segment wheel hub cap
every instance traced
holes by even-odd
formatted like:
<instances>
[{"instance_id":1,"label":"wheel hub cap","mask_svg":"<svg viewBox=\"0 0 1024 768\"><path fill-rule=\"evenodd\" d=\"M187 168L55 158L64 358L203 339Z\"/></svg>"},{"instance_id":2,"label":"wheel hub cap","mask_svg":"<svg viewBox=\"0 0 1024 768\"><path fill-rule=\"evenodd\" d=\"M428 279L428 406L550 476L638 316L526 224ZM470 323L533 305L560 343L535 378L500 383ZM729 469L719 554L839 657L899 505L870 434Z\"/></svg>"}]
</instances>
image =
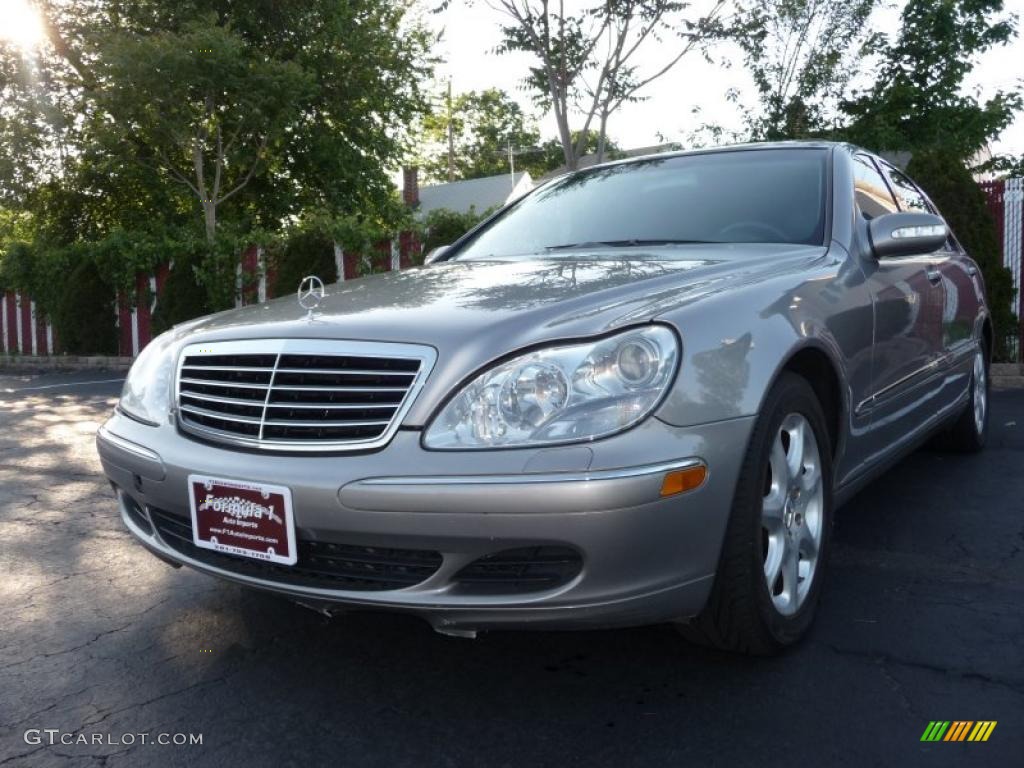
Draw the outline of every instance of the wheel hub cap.
<instances>
[{"instance_id":1,"label":"wheel hub cap","mask_svg":"<svg viewBox=\"0 0 1024 768\"><path fill-rule=\"evenodd\" d=\"M824 498L819 448L812 428L804 415L793 413L786 416L774 438L767 468L762 509L762 535L764 575L771 599L779 612L788 615L796 612L805 600L814 578L822 534Z\"/></svg>"},{"instance_id":2,"label":"wheel hub cap","mask_svg":"<svg viewBox=\"0 0 1024 768\"><path fill-rule=\"evenodd\" d=\"M985 420L987 407L987 387L984 357L982 353L978 352L975 357L973 370L974 388L973 404L976 429L979 435L984 431Z\"/></svg>"}]
</instances>

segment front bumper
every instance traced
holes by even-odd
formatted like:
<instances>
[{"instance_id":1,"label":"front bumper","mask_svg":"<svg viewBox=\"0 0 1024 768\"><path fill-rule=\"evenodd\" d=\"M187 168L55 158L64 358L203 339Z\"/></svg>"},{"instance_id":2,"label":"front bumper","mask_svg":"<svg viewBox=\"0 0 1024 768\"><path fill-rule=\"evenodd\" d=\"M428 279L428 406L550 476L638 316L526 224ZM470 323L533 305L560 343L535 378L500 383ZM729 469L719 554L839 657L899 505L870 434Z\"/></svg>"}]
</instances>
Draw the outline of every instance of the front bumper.
<instances>
[{"instance_id":1,"label":"front bumper","mask_svg":"<svg viewBox=\"0 0 1024 768\"><path fill-rule=\"evenodd\" d=\"M375 591L323 588L240 574L191 558L168 544L157 529L145 530L121 503L122 520L137 539L161 559L318 606L406 611L419 615L440 631L457 632L497 628L572 628L637 625L693 616L703 607L711 586L737 478L753 419L743 418L679 429L653 418L626 433L584 446L473 452L435 452L422 450L419 431L400 430L387 447L374 453L336 456L268 455L227 449L185 438L171 423L151 428L117 413L101 429L96 439L105 474L121 493L144 509L155 508L187 520L190 514L186 478L191 473L289 486L292 491L297 533L304 540L441 552L441 567L418 585ZM500 551L532 546L568 546L582 556L582 569L569 582L542 591L466 594L453 579L463 566ZM667 469L699 461L708 466L708 478L700 488L677 496L661 497L661 484Z\"/></svg>"}]
</instances>

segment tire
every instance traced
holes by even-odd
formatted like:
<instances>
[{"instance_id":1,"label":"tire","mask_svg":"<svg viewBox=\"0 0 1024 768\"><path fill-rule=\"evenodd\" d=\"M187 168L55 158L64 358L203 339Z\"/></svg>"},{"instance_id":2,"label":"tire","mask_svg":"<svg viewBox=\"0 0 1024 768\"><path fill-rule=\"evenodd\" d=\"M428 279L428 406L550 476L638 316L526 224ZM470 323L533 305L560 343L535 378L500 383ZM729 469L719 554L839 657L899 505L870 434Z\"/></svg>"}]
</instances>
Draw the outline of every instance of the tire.
<instances>
[{"instance_id":1,"label":"tire","mask_svg":"<svg viewBox=\"0 0 1024 768\"><path fill-rule=\"evenodd\" d=\"M988 359L983 347L979 347L975 354L969 391L969 398L967 406L954 423L945 436L943 446L955 451L969 453L980 452L986 445L989 428L989 412L990 378L988 374Z\"/></svg>"},{"instance_id":2,"label":"tire","mask_svg":"<svg viewBox=\"0 0 1024 768\"><path fill-rule=\"evenodd\" d=\"M831 445L822 409L810 385L801 377L785 371L770 390L749 441L738 480L715 580L709 600L702 612L689 623L679 625L680 632L691 642L724 650L753 655L773 655L793 645L806 633L814 618L830 546L833 513ZM800 461L794 451L794 435L803 435L804 457ZM777 574L770 589L768 571ZM811 544L817 550L812 563ZM789 467L800 465L798 474Z\"/></svg>"}]
</instances>

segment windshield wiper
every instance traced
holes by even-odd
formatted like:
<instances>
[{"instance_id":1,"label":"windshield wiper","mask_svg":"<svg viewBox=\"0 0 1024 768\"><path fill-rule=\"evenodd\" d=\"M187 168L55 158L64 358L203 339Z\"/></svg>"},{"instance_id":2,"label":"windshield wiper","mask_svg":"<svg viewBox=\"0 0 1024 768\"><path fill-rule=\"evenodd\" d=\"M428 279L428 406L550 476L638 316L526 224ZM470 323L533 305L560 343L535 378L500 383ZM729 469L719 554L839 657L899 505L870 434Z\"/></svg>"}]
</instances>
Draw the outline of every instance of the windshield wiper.
<instances>
[{"instance_id":1,"label":"windshield wiper","mask_svg":"<svg viewBox=\"0 0 1024 768\"><path fill-rule=\"evenodd\" d=\"M613 248L626 247L683 244L703 244L714 243L715 241L688 239L633 239L597 241L588 241L550 246L546 246L545 250L549 251L592 248Z\"/></svg>"}]
</instances>

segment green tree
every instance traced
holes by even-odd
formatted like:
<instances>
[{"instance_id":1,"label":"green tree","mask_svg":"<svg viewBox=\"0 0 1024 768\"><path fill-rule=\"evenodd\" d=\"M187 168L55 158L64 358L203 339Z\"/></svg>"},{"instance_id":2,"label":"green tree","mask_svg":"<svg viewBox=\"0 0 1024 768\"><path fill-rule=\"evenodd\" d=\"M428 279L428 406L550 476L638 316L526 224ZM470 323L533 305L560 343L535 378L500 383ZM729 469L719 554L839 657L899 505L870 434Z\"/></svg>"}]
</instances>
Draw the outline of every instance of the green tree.
<instances>
[{"instance_id":1,"label":"green tree","mask_svg":"<svg viewBox=\"0 0 1024 768\"><path fill-rule=\"evenodd\" d=\"M553 3L548 0L490 0L489 5L506 17L501 27L503 40L498 52L520 51L532 55L536 62L525 79L538 104L553 111L565 167L574 170L585 151L584 143L593 127L598 132L597 157L602 158L608 119L625 104L641 100L644 88L673 69L688 54L706 50L710 43L733 34L725 0L715 0L698 11L689 3L676 0L601 0L568 10L565 3ZM651 44L661 41L664 59L651 62ZM569 119L575 112L581 116L582 124L575 132Z\"/></svg>"},{"instance_id":2,"label":"green tree","mask_svg":"<svg viewBox=\"0 0 1024 768\"><path fill-rule=\"evenodd\" d=\"M838 115L838 105L849 82L875 38L866 24L877 0L765 0L746 9L743 16L743 33L737 37L744 51L746 65L752 76L759 96L760 108L746 108L744 117L752 138L770 140L803 138L822 134L832 127Z\"/></svg>"},{"instance_id":3,"label":"green tree","mask_svg":"<svg viewBox=\"0 0 1024 768\"><path fill-rule=\"evenodd\" d=\"M0 42L0 205L27 220L18 236L28 240L40 274L67 248L81 246L103 279L122 289L130 286L135 272L180 254L189 265L187 278L207 288L206 309L230 304L238 249L314 209L338 219L360 216L372 223L393 212L394 189L388 171L410 147L407 127L427 108L422 86L431 76L430 38L405 0L144 0L93 0L87 3L39 0L48 42L31 58ZM9 247L0 241L0 259Z\"/></svg>"},{"instance_id":4,"label":"green tree","mask_svg":"<svg viewBox=\"0 0 1024 768\"><path fill-rule=\"evenodd\" d=\"M509 150L516 152L533 147L539 140L539 134L534 123L523 111L520 105L504 91L492 88L480 92L472 91L456 95L451 101L450 112L446 97L442 97L441 102L424 120L424 140L429 148L419 163L427 178L438 181L479 178L509 172ZM448 128L453 133L452 173L449 177Z\"/></svg>"},{"instance_id":5,"label":"green tree","mask_svg":"<svg viewBox=\"0 0 1024 768\"><path fill-rule=\"evenodd\" d=\"M438 246L452 244L490 214L494 209L478 212L473 208L466 212L459 212L441 208L433 210L428 213L423 223L423 251L425 255Z\"/></svg>"},{"instance_id":6,"label":"green tree","mask_svg":"<svg viewBox=\"0 0 1024 768\"><path fill-rule=\"evenodd\" d=\"M1014 289L1012 275L1002 264L1001 251L998 229L988 209L985 196L957 152L941 148L916 152L908 164L907 171L922 187L940 210L958 239L967 251L978 263L984 276L995 334L995 360L1003 358L1006 335L1017 327L1017 321L1011 309L1014 303Z\"/></svg>"},{"instance_id":7,"label":"green tree","mask_svg":"<svg viewBox=\"0 0 1024 768\"><path fill-rule=\"evenodd\" d=\"M535 179L552 172L565 169L563 146L558 138L550 139L531 149L520 150L516 159L517 167L530 172L531 176ZM574 146L581 147L580 159L592 154L596 159L602 139L598 131L591 129L584 135L577 131L571 132L571 139ZM604 139L603 159L617 159L624 156L617 142L606 135Z\"/></svg>"},{"instance_id":8,"label":"green tree","mask_svg":"<svg viewBox=\"0 0 1024 768\"><path fill-rule=\"evenodd\" d=\"M1016 34L1014 18L999 16L1003 8L1002 0L909 0L902 12L900 30L892 41L882 36L876 48L882 59L875 87L850 99L843 107L851 122L845 134L854 142L876 150L944 150L966 160L1009 125L1022 103L1018 92L998 92L982 104L974 95L964 92L964 81L975 65L979 54L993 47L1007 44Z\"/></svg>"},{"instance_id":9,"label":"green tree","mask_svg":"<svg viewBox=\"0 0 1024 768\"><path fill-rule=\"evenodd\" d=\"M103 38L103 58L95 69L102 86L96 89L97 104L115 120L109 130L126 139L140 161L187 188L202 211L206 240L212 244L217 235L217 210L286 150L287 130L300 116L300 106L312 91L312 77L294 62L270 59L249 45L238 31L217 25L213 16L189 24L180 32L163 31L146 35L117 31Z\"/></svg>"}]
</instances>

